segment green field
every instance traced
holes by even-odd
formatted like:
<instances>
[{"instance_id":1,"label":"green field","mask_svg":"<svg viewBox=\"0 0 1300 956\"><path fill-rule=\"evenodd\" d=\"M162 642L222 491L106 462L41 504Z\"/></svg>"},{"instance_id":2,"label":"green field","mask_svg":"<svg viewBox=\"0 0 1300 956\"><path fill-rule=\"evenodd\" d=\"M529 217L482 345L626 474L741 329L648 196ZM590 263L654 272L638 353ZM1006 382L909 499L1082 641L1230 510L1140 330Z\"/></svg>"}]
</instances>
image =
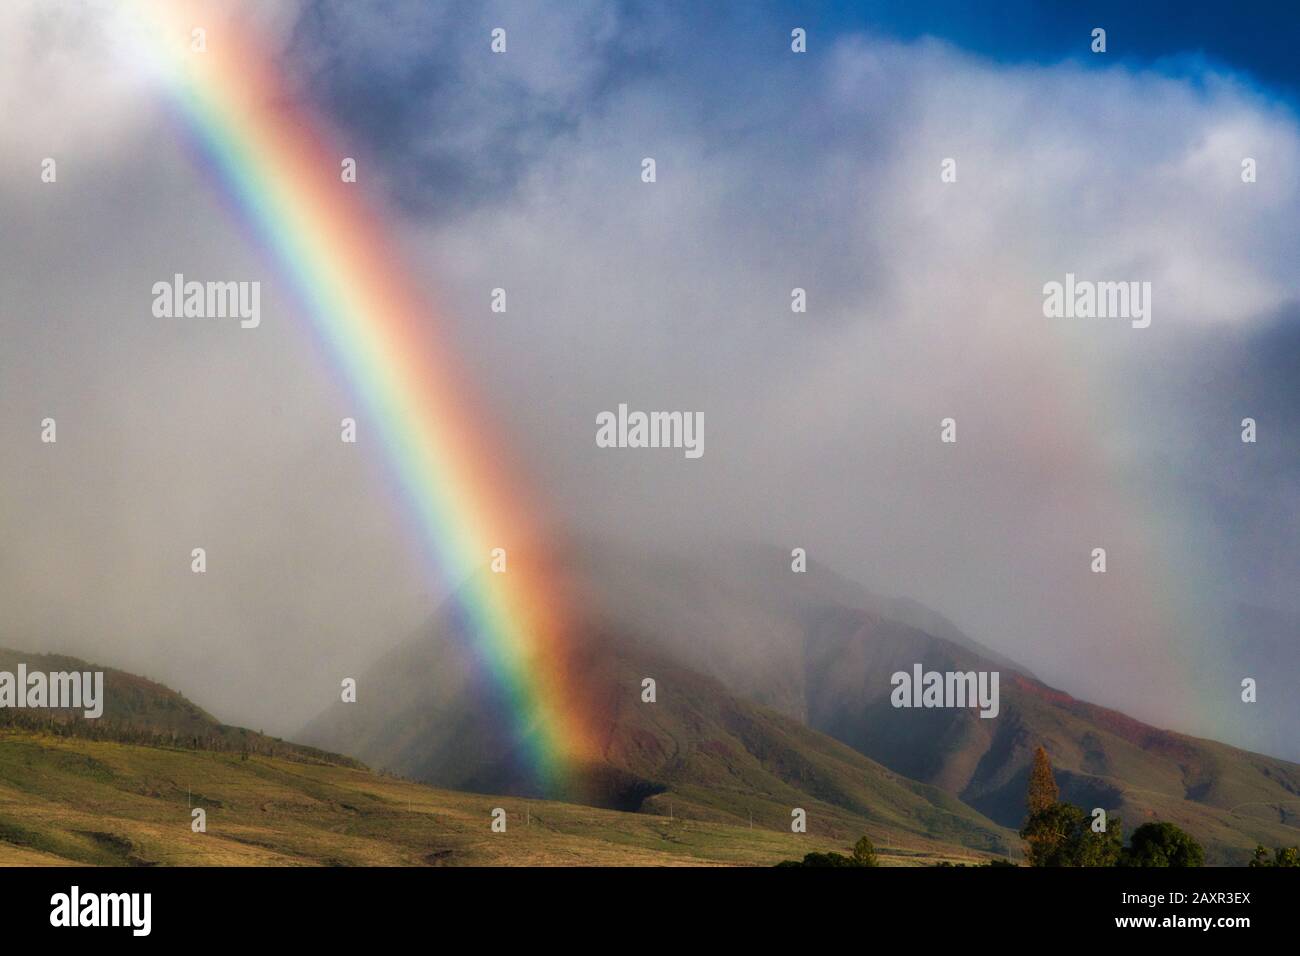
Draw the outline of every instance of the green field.
<instances>
[{"instance_id":1,"label":"green field","mask_svg":"<svg viewBox=\"0 0 1300 956\"><path fill-rule=\"evenodd\" d=\"M848 843L811 832L803 835L757 826L742 826L650 813L627 813L562 803L462 793L436 789L356 768L302 760L118 743L11 730L0 732L0 865L653 865L768 865L815 850L848 850ZM960 851L907 849L881 845L882 864L901 865L980 859ZM492 833L489 819L495 806L508 811L506 833ZM191 806L207 810L207 833L191 832Z\"/></svg>"}]
</instances>

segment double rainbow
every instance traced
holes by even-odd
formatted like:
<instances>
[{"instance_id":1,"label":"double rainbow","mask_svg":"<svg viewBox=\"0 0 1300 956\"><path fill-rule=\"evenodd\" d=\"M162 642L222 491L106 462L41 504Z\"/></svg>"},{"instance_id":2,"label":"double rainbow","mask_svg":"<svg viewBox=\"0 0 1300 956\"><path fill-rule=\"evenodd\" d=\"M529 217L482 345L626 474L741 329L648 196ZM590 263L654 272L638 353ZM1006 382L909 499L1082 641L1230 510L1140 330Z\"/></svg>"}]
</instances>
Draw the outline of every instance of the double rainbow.
<instances>
[{"instance_id":1,"label":"double rainbow","mask_svg":"<svg viewBox=\"0 0 1300 956\"><path fill-rule=\"evenodd\" d=\"M544 792L564 787L567 768L595 752L594 738L574 675L561 598L549 592L543 574L487 572L493 550L539 539L538 510L509 479L511 471L440 332L437 313L405 273L382 220L341 173L342 154L328 143L322 126L294 96L253 33L191 2L136 0L132 20L145 58L239 220L279 269L366 412L365 421L379 432L396 476L417 516L421 537L449 583L465 582L456 591L461 620L508 701L519 745ZM194 29L204 29L202 53L193 49Z\"/></svg>"}]
</instances>

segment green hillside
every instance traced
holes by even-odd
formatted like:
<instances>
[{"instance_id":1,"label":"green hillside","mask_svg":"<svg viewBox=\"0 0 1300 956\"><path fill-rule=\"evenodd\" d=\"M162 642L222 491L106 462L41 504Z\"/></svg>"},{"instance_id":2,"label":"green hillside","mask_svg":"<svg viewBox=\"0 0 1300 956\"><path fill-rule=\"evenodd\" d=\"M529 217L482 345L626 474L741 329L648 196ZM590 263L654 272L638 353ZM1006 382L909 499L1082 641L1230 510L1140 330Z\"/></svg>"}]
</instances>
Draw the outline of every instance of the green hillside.
<instances>
[{"instance_id":1,"label":"green hillside","mask_svg":"<svg viewBox=\"0 0 1300 956\"><path fill-rule=\"evenodd\" d=\"M246 728L227 726L176 691L144 677L64 655L29 653L0 647L0 670L16 674L19 663L25 664L29 672L104 672L103 713L99 718L85 719L83 709L42 708L38 709L0 708L0 729L29 730L92 739L159 744L197 749L276 756L290 759L362 766L351 758L284 741Z\"/></svg>"},{"instance_id":2,"label":"green hillside","mask_svg":"<svg viewBox=\"0 0 1300 956\"><path fill-rule=\"evenodd\" d=\"M728 693L720 683L662 660L653 662L625 649L616 657L616 682L627 691L617 695L605 754L606 762L663 788L642 805L660 812L667 800L683 801L712 819L774 821L775 826L788 826L792 807L808 810L810 827L844 840L864 830L881 845L928 847L955 845L1002 855L1019 855L1019 840L940 789L902 777L827 736L767 708L755 706ZM641 674L654 674L660 694L655 704L642 703L638 694Z\"/></svg>"},{"instance_id":3,"label":"green hillside","mask_svg":"<svg viewBox=\"0 0 1300 956\"><path fill-rule=\"evenodd\" d=\"M675 808L674 819L649 813L626 813L569 804L451 792L336 764L91 740L0 729L0 865L536 865L767 865L815 850L846 850L850 841L831 839L813 826L807 835L700 820L688 807ZM974 858L974 854L917 852L885 846L880 853L886 866ZM190 806L202 806L207 812L207 833L192 833ZM507 832L491 833L489 816L496 806L508 811Z\"/></svg>"}]
</instances>

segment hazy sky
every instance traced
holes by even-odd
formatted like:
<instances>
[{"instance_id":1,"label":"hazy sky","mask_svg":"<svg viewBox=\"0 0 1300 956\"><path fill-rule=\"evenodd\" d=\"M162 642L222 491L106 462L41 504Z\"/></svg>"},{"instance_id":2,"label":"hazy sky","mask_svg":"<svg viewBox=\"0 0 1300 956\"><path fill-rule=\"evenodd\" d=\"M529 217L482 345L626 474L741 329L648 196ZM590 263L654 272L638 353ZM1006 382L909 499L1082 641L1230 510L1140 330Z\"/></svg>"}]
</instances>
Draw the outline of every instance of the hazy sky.
<instances>
[{"instance_id":1,"label":"hazy sky","mask_svg":"<svg viewBox=\"0 0 1300 956\"><path fill-rule=\"evenodd\" d=\"M1239 602L1300 614L1298 524L1300 144L1293 74L1260 24L1192 32L1146 16L1103 13L1094 24L1040 15L1003 34L968 16L924 18L828 4L800 16L750 4L698 14L686 5L409 3L216 3L214 10L250 10L299 94L337 132L421 282L443 306L468 370L499 405L503 444L521 451L528 476L575 526L665 547L723 536L796 546L881 593L914 596L1059 687L1151 721L1221 738L1254 740L1224 648ZM0 644L75 653L164 680L227 720L289 734L334 696L340 675L356 673L423 622L446 587L419 558L377 447L340 443L337 423L357 407L271 266L246 244L211 180L197 168L148 77L123 50L110 3L16 2L0 7L0 256ZM262 325L152 317L150 287L173 274L262 281ZM597 449L594 416L625 402L635 409L703 411L706 454ZM1152 283L1152 321L1044 318L1042 286L1065 277ZM1091 26L1109 27L1109 52L1089 53ZM190 549L207 548L209 573L190 574ZM494 26L508 28L507 54L487 48ZM508 289L508 313L488 310L492 288ZM58 158L58 184L39 181L45 156ZM58 420L57 445L39 442L44 417ZM809 29L807 54L789 50L795 26ZM1107 575L1088 570L1096 546L1108 549ZM1258 443L1240 442L1240 420L1258 420ZM957 444L938 440L945 417L957 420ZM792 288L807 289L808 312L791 312ZM657 183L640 181L642 158L657 160ZM1256 160L1257 182L1242 183L1242 158ZM956 183L939 178L947 157L956 159Z\"/></svg>"}]
</instances>

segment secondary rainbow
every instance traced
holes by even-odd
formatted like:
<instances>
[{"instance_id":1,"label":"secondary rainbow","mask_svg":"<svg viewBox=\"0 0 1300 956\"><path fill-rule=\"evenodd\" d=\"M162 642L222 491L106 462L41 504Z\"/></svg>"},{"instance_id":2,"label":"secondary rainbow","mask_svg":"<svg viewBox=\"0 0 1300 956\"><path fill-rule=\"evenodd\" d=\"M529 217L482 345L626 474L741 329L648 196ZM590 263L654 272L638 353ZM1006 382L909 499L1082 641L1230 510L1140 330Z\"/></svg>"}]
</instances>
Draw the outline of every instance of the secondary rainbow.
<instances>
[{"instance_id":1,"label":"secondary rainbow","mask_svg":"<svg viewBox=\"0 0 1300 956\"><path fill-rule=\"evenodd\" d=\"M449 584L460 583L461 613L477 650L508 698L518 739L544 791L564 786L567 769L594 751L590 720L573 677L562 605L538 573L489 574L486 570L493 548L536 542L539 533L538 506L511 482L507 451L491 442L492 432L440 331L437 312L406 273L381 219L340 173L343 154L328 143L323 127L290 91L254 33L205 5L137 0L133 24L151 69L243 226L279 269L366 412L364 421L379 432L394 471L416 515L423 542Z\"/></svg>"}]
</instances>

